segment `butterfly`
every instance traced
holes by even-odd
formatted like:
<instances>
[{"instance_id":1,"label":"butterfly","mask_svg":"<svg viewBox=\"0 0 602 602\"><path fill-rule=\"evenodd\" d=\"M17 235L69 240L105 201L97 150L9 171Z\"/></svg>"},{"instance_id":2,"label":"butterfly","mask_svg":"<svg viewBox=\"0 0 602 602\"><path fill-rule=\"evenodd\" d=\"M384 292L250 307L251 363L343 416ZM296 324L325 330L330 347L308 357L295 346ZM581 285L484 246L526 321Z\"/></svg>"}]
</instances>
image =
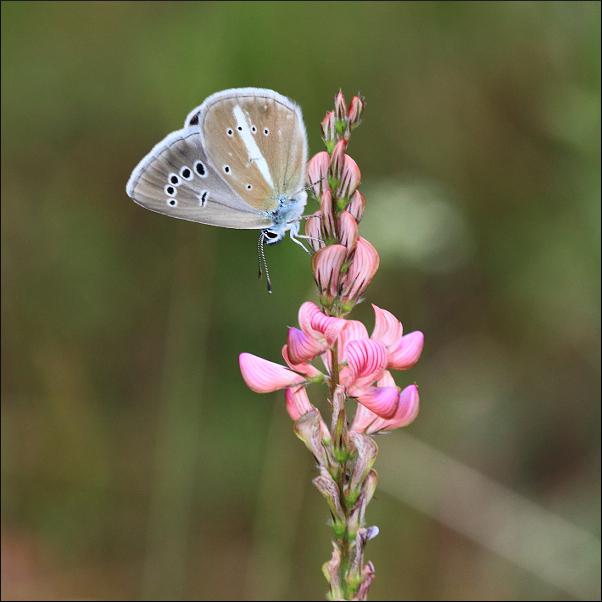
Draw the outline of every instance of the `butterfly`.
<instances>
[{"instance_id":1,"label":"butterfly","mask_svg":"<svg viewBox=\"0 0 602 602\"><path fill-rule=\"evenodd\" d=\"M138 204L150 210L176 218L217 226L240 229L259 229L258 255L260 277L262 259L270 292L271 288L263 246L280 242L289 231L291 239L305 248L299 238L308 238L299 234L300 224L307 198L305 175L307 159L307 136L300 107L286 97L272 90L256 88L237 88L214 93L188 114L183 128L168 135L151 150L133 170L126 187L127 194Z\"/></svg>"}]
</instances>

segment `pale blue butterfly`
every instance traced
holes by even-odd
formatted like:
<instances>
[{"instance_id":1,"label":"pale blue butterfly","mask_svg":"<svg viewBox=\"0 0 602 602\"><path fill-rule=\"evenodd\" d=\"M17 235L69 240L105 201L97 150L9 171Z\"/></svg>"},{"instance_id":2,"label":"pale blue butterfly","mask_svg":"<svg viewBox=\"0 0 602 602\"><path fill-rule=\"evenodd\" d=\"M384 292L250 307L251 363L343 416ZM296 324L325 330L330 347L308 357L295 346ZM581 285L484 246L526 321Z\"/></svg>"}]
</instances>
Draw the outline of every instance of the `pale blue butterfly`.
<instances>
[{"instance_id":1,"label":"pale blue butterfly","mask_svg":"<svg viewBox=\"0 0 602 602\"><path fill-rule=\"evenodd\" d=\"M292 240L304 247L299 230L307 195L304 185L307 156L307 136L300 108L289 99L269 89L241 88L216 92L188 114L183 129L171 133L154 147L134 169L127 184L126 193L137 203L150 210L177 218L218 226L241 229L261 229L258 248L270 289L269 277L263 251L263 244L274 244L282 240L288 231Z\"/></svg>"}]
</instances>

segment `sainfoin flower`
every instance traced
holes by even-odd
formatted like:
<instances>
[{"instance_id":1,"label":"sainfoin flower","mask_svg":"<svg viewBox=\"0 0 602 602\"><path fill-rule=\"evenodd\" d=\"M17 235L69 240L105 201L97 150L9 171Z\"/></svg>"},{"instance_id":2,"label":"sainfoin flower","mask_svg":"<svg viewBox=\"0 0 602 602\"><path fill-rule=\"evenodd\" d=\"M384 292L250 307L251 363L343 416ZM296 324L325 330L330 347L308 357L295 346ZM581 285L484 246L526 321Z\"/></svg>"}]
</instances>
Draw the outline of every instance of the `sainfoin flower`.
<instances>
[{"instance_id":1,"label":"sainfoin flower","mask_svg":"<svg viewBox=\"0 0 602 602\"><path fill-rule=\"evenodd\" d=\"M375 575L374 565L364 557L367 542L376 536L379 527L366 525L366 508L376 490L378 478L373 466L378 452L373 436L409 425L418 415L420 403L418 386L410 382L400 389L392 373L411 369L421 357L425 336L419 331L404 333L403 324L390 312L373 304L374 326L371 333L361 321L347 318L355 306L361 302L380 265L380 257L375 247L359 233L359 225L368 204L365 196L359 189L363 177L358 165L347 152L352 132L361 123L366 104L362 96L354 96L348 106L341 90L334 97L334 105L321 122L320 129L326 149L311 158L307 166L307 185L320 207L305 219L305 236L312 251L311 266L319 297L319 305L308 300L299 307L297 325L289 327L282 353L283 363L272 362L249 353L242 353L239 358L240 369L246 385L255 392L264 393L284 390L285 408L294 424L294 431L315 459L319 474L312 482L328 504L333 532L332 555L322 568L330 587L329 600L365 600ZM310 400L317 385L327 390L322 407ZM332 413L327 425L321 414L325 409ZM352 421L347 418L348 410L354 411Z\"/></svg>"}]
</instances>

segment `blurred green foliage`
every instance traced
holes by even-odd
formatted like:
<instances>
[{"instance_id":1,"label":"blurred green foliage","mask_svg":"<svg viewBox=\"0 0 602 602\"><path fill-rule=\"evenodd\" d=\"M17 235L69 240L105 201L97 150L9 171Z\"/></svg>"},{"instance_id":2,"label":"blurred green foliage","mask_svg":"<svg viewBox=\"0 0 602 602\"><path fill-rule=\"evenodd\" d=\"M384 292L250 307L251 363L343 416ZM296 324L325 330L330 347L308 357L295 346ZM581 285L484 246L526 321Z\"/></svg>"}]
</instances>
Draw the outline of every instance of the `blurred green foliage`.
<instances>
[{"instance_id":1,"label":"blurred green foliage","mask_svg":"<svg viewBox=\"0 0 602 602\"><path fill-rule=\"evenodd\" d=\"M2 448L3 598L317 599L326 588L318 569L329 553L326 509L310 486L311 460L292 435L280 396L258 396L245 389L237 371L237 354L244 350L276 360L299 303L313 295L308 258L288 242L268 251L275 291L269 298L256 278L255 235L180 222L144 211L126 198L124 184L137 161L211 92L235 86L268 86L297 100L303 108L313 153L320 149L318 124L338 87L366 95L369 109L349 149L361 167L368 206L362 230L382 253L382 267L367 297L427 334L422 363L398 381L421 384L422 412L411 433L599 536L600 342L600 4L592 2L518 3L268 2L138 3L2 2ZM382 494L371 506L371 517L383 533L369 548L378 570L374 599L564 599L566 593L488 553L412 508ZM371 322L368 304L357 309L356 317Z\"/></svg>"}]
</instances>

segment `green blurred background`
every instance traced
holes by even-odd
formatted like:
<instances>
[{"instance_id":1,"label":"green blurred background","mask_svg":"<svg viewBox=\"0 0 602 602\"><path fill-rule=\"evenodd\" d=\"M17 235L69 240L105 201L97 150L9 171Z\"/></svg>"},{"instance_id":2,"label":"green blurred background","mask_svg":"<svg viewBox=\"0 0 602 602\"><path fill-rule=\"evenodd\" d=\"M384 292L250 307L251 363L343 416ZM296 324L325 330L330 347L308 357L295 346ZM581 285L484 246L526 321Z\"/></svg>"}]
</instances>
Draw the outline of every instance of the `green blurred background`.
<instances>
[{"instance_id":1,"label":"green blurred background","mask_svg":"<svg viewBox=\"0 0 602 602\"><path fill-rule=\"evenodd\" d=\"M275 360L300 303L314 296L307 257L290 241L268 251L275 292L270 298L256 278L255 234L199 226L146 212L126 198L124 187L133 166L160 138L180 126L188 111L216 90L239 86L270 87L297 100L303 108L312 152L320 150L319 122L338 88L366 95L369 109L349 148L362 170L368 205L361 231L381 251L382 265L367 299L395 312L409 329L423 329L428 343L419 366L397 378L400 385L416 380L421 386L422 414L408 430L380 439L381 488L368 517L382 529L368 551L378 570L372 599L594 599L599 596L600 528L600 3L531 3L50 3L2 2L2 599L320 599L325 589L319 566L330 555L325 505L311 486L312 460L294 436L280 395L258 396L243 387L236 354L249 351ZM369 303L354 314L371 324Z\"/></svg>"}]
</instances>

